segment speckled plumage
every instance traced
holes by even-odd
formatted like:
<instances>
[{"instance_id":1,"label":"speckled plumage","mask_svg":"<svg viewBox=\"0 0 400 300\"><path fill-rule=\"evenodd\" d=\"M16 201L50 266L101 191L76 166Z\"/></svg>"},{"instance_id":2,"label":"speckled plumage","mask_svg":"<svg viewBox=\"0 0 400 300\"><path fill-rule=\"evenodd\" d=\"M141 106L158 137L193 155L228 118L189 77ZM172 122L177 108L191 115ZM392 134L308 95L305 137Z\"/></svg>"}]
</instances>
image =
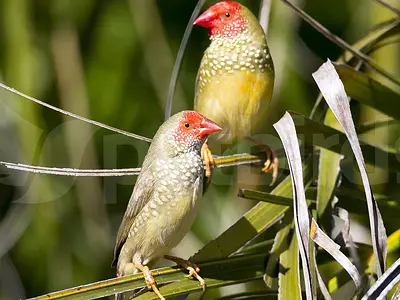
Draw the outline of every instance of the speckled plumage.
<instances>
[{"instance_id":1,"label":"speckled plumage","mask_svg":"<svg viewBox=\"0 0 400 300\"><path fill-rule=\"evenodd\" d=\"M202 194L203 177L204 169L200 151L206 137L202 138L194 138L190 133L186 133L184 127L181 131L175 128L185 114L193 112L182 112L173 116L161 126L155 136L142 165L142 170L138 178L118 233L113 265L117 264L118 275L130 274L137 272L134 263L150 266L157 260L178 244L183 237L189 230L195 218Z\"/></svg>"},{"instance_id":2,"label":"speckled plumage","mask_svg":"<svg viewBox=\"0 0 400 300\"><path fill-rule=\"evenodd\" d=\"M236 9L235 19L225 24L222 15L216 28L210 25L209 30L211 42L202 59L197 78L195 94L195 109L206 116L214 120L225 129L216 136L226 142L233 142L241 139L245 136L250 134L265 116L271 99L274 82L274 67L265 35L255 16L245 7L237 3L228 1L215 4L223 6L215 9L223 13L226 5L226 11L232 13L232 9Z\"/></svg>"}]
</instances>

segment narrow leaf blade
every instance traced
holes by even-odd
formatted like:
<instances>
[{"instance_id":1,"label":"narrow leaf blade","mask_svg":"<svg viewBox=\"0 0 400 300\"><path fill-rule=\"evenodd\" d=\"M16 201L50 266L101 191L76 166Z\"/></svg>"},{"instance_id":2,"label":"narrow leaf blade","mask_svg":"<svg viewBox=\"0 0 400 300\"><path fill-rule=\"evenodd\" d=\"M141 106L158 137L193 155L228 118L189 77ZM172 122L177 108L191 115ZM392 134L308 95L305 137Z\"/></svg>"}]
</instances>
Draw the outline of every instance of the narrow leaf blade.
<instances>
[{"instance_id":1,"label":"narrow leaf blade","mask_svg":"<svg viewBox=\"0 0 400 300\"><path fill-rule=\"evenodd\" d=\"M280 255L280 262L282 269L279 273L279 298L277 299L283 300L298 299L302 299L301 294L300 278L299 255L299 251L297 239L293 235L288 249Z\"/></svg>"},{"instance_id":2,"label":"narrow leaf blade","mask_svg":"<svg viewBox=\"0 0 400 300\"><path fill-rule=\"evenodd\" d=\"M312 75L329 106L343 128L346 135L349 141L359 167L367 200L373 246L374 251L378 265L377 272L379 276L384 273L387 250L387 237L386 232L380 212L372 192L364 160L351 114L348 98L343 85L332 63L328 60Z\"/></svg>"},{"instance_id":3,"label":"narrow leaf blade","mask_svg":"<svg viewBox=\"0 0 400 300\"><path fill-rule=\"evenodd\" d=\"M378 300L385 299L385 297L388 293L400 280L400 258L381 276L362 299L363 300L375 299Z\"/></svg>"},{"instance_id":4,"label":"narrow leaf blade","mask_svg":"<svg viewBox=\"0 0 400 300\"><path fill-rule=\"evenodd\" d=\"M361 284L362 282L361 277L357 269L351 262L340 250L340 246L328 237L318 226L313 218L311 226L311 232L310 236L313 241L318 245L324 249L346 270L353 280L356 286L357 291L360 292L361 290Z\"/></svg>"},{"instance_id":5,"label":"narrow leaf blade","mask_svg":"<svg viewBox=\"0 0 400 300\"><path fill-rule=\"evenodd\" d=\"M295 128L293 120L290 114L287 111L284 116L276 123L273 125L282 141L286 154L292 179L293 199L293 203L296 235L298 240L300 253L302 264L307 299L313 299L312 288L312 281L309 251L309 218L307 205L305 195L302 171L302 166L300 152Z\"/></svg>"}]
</instances>

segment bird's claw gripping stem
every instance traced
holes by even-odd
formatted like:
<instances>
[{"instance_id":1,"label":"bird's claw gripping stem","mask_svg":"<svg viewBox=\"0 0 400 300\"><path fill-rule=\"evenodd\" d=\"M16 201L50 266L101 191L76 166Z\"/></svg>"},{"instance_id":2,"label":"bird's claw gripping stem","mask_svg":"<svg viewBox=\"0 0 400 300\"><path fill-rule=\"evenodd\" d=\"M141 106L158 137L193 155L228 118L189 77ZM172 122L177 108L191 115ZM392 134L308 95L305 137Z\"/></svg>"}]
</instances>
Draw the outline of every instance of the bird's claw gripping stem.
<instances>
[{"instance_id":1,"label":"bird's claw gripping stem","mask_svg":"<svg viewBox=\"0 0 400 300\"><path fill-rule=\"evenodd\" d=\"M158 296L160 300L165 300L165 299L160 292L156 285L155 280L151 272L147 266L144 266L140 264L135 264L135 267L141 271L143 273L146 284L148 289L151 290Z\"/></svg>"},{"instance_id":2,"label":"bird's claw gripping stem","mask_svg":"<svg viewBox=\"0 0 400 300\"><path fill-rule=\"evenodd\" d=\"M207 181L209 182L211 177L212 171L215 165L215 162L211 152L208 147L207 143L204 143L201 150L201 157L203 161L205 169L205 176L207 177Z\"/></svg>"},{"instance_id":3,"label":"bird's claw gripping stem","mask_svg":"<svg viewBox=\"0 0 400 300\"><path fill-rule=\"evenodd\" d=\"M200 268L195 264L187 260L174 256L169 255L165 255L164 258L168 260L170 260L174 262L178 265L184 268L189 271L189 273L186 277L190 278L193 277L197 279L202 287L204 292L206 285L205 281L198 273L200 272Z\"/></svg>"},{"instance_id":4,"label":"bird's claw gripping stem","mask_svg":"<svg viewBox=\"0 0 400 300\"><path fill-rule=\"evenodd\" d=\"M270 185L273 186L277 178L278 173L279 161L275 151L270 148L267 146L265 146L269 149L266 149L267 157L267 159L265 163L264 162L264 167L262 168L262 172L268 173L271 172L272 174L272 180Z\"/></svg>"},{"instance_id":5,"label":"bird's claw gripping stem","mask_svg":"<svg viewBox=\"0 0 400 300\"><path fill-rule=\"evenodd\" d=\"M262 169L262 172L267 173L272 173L272 180L270 186L274 185L275 182L277 178L279 167L279 160L275 151L268 146L250 137L246 137L246 139L252 142L262 148L266 153L267 160L265 161L264 166Z\"/></svg>"}]
</instances>

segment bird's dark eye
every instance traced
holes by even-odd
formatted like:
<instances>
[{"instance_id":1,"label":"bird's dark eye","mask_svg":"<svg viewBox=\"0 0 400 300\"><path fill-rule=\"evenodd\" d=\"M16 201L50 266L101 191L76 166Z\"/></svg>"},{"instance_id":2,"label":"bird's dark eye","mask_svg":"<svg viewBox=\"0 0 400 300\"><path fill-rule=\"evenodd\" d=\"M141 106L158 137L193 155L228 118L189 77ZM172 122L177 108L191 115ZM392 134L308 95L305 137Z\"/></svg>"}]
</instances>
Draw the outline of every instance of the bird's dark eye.
<instances>
[{"instance_id":1,"label":"bird's dark eye","mask_svg":"<svg viewBox=\"0 0 400 300\"><path fill-rule=\"evenodd\" d=\"M228 18L232 17L230 16L232 15L228 12L229 13L225 13L225 17Z\"/></svg>"},{"instance_id":2,"label":"bird's dark eye","mask_svg":"<svg viewBox=\"0 0 400 300\"><path fill-rule=\"evenodd\" d=\"M184 126L187 128L191 127L189 126L191 125L187 122L183 124L185 125Z\"/></svg>"}]
</instances>

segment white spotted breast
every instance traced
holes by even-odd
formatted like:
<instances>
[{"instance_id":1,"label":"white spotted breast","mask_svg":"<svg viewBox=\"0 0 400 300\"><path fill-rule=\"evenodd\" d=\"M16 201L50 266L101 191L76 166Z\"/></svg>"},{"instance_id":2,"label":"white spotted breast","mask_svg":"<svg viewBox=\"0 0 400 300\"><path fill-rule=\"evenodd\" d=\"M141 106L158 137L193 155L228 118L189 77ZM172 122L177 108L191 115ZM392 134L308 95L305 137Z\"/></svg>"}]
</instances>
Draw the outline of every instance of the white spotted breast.
<instances>
[{"instance_id":1,"label":"white spotted breast","mask_svg":"<svg viewBox=\"0 0 400 300\"><path fill-rule=\"evenodd\" d=\"M245 31L234 39L227 39L219 36L213 37L210 45L203 57L197 79L195 101L195 109L217 123L223 128L222 132L213 136L226 141L232 141L243 137L251 132L253 126L258 124L265 115L272 95L274 80L274 67L265 36L263 36L263 40L255 40Z\"/></svg>"}]
</instances>

